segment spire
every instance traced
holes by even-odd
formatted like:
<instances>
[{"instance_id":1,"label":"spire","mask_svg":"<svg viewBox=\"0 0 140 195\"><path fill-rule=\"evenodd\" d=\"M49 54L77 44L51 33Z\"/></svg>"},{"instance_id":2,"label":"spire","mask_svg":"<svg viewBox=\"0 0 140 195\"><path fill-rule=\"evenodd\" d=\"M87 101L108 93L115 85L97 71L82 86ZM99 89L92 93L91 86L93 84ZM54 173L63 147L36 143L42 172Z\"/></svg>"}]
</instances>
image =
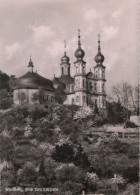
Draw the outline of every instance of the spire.
<instances>
[{"instance_id":1,"label":"spire","mask_svg":"<svg viewBox=\"0 0 140 195\"><path fill-rule=\"evenodd\" d=\"M64 55L66 55L66 41L64 39Z\"/></svg>"},{"instance_id":2,"label":"spire","mask_svg":"<svg viewBox=\"0 0 140 195\"><path fill-rule=\"evenodd\" d=\"M98 52L102 51L101 50L100 45L100 34L98 34Z\"/></svg>"},{"instance_id":3,"label":"spire","mask_svg":"<svg viewBox=\"0 0 140 195\"><path fill-rule=\"evenodd\" d=\"M80 29L78 29L78 48L81 48L81 45L80 36L81 38L80 33Z\"/></svg>"}]
</instances>

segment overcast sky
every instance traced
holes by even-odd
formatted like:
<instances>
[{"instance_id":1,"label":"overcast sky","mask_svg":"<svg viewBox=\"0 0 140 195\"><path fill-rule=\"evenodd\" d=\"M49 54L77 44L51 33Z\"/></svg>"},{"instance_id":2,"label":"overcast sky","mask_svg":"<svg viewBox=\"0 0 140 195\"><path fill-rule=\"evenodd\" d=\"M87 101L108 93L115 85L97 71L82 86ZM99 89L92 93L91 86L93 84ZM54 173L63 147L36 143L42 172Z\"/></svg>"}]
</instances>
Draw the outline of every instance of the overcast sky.
<instances>
[{"instance_id":1,"label":"overcast sky","mask_svg":"<svg viewBox=\"0 0 140 195\"><path fill-rule=\"evenodd\" d=\"M138 0L1 0L0 7L0 69L4 72L15 75L18 77L26 73L30 54L31 54L35 66L34 70L37 70L39 74L52 80L54 74L60 77L60 60L64 52L63 40L66 40L67 44L67 54L70 58L72 76L75 58L74 53L77 48L77 29L80 28L81 32L81 37L82 47L86 52L84 59L87 63L87 73L95 64L94 58L97 53L97 35L101 33L101 50L105 58L104 64L106 68L107 88L109 89L113 84L116 84L121 81L127 81L132 84L136 83L138 79Z\"/></svg>"}]
</instances>

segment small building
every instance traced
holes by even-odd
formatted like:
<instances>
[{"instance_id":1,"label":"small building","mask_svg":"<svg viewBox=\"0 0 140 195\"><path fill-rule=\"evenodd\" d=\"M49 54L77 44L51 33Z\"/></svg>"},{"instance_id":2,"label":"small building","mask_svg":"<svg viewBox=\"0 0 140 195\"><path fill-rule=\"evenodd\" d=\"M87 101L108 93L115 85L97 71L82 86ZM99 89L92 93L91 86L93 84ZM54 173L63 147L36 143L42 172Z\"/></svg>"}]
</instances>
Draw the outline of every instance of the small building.
<instances>
[{"instance_id":1,"label":"small building","mask_svg":"<svg viewBox=\"0 0 140 195\"><path fill-rule=\"evenodd\" d=\"M13 99L14 105L29 105L37 103L39 104L43 104L45 105L54 103L55 99L54 98L55 87L54 89L53 84L49 79L43 77L36 72L33 71L34 66L32 61L30 57L30 60L28 64L29 71L25 74L17 79L16 80L13 89L14 90L13 95Z\"/></svg>"}]
</instances>

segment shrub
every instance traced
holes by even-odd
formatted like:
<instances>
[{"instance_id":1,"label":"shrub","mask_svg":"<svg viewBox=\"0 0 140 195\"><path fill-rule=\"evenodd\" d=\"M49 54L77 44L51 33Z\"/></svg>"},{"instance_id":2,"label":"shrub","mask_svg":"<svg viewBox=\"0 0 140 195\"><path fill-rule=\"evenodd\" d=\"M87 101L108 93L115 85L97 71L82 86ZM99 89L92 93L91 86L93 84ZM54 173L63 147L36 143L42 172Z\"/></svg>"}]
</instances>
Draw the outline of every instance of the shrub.
<instances>
[{"instance_id":1,"label":"shrub","mask_svg":"<svg viewBox=\"0 0 140 195\"><path fill-rule=\"evenodd\" d=\"M29 111L29 115L33 120L37 120L45 116L47 116L45 115L49 112L48 111L44 106L38 105L32 105L34 106L30 106L28 110Z\"/></svg>"},{"instance_id":2,"label":"shrub","mask_svg":"<svg viewBox=\"0 0 140 195\"><path fill-rule=\"evenodd\" d=\"M130 121L126 121L125 123L125 127L128 128L134 128L138 127L135 123Z\"/></svg>"},{"instance_id":3,"label":"shrub","mask_svg":"<svg viewBox=\"0 0 140 195\"><path fill-rule=\"evenodd\" d=\"M52 153L52 158L56 161L66 163L73 162L74 156L74 151L72 145L70 145L66 143L67 144L60 145L62 146L56 145L55 151L56 152Z\"/></svg>"}]
</instances>

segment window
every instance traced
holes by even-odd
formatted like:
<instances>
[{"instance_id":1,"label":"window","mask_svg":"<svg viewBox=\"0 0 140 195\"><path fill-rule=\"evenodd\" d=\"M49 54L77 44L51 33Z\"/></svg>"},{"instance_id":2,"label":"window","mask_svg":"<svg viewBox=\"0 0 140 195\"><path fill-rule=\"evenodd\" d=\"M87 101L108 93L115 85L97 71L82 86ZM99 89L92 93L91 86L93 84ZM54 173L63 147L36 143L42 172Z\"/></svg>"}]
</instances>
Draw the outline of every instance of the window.
<instances>
[{"instance_id":1,"label":"window","mask_svg":"<svg viewBox=\"0 0 140 195\"><path fill-rule=\"evenodd\" d=\"M62 66L62 75L64 75L64 68Z\"/></svg>"},{"instance_id":2,"label":"window","mask_svg":"<svg viewBox=\"0 0 140 195\"><path fill-rule=\"evenodd\" d=\"M83 80L83 87L85 87L85 80Z\"/></svg>"},{"instance_id":3,"label":"window","mask_svg":"<svg viewBox=\"0 0 140 195\"><path fill-rule=\"evenodd\" d=\"M95 91L97 91L97 83L94 84Z\"/></svg>"},{"instance_id":4,"label":"window","mask_svg":"<svg viewBox=\"0 0 140 195\"><path fill-rule=\"evenodd\" d=\"M72 101L72 106L74 103L74 99L73 97L71 103Z\"/></svg>"},{"instance_id":5,"label":"window","mask_svg":"<svg viewBox=\"0 0 140 195\"><path fill-rule=\"evenodd\" d=\"M97 105L97 99L95 99L95 105Z\"/></svg>"},{"instance_id":6,"label":"window","mask_svg":"<svg viewBox=\"0 0 140 195\"><path fill-rule=\"evenodd\" d=\"M49 101L49 95L47 95L46 100Z\"/></svg>"},{"instance_id":7,"label":"window","mask_svg":"<svg viewBox=\"0 0 140 195\"><path fill-rule=\"evenodd\" d=\"M72 84L71 88L71 92L74 92L74 86Z\"/></svg>"},{"instance_id":8,"label":"window","mask_svg":"<svg viewBox=\"0 0 140 195\"><path fill-rule=\"evenodd\" d=\"M103 83L102 88L103 93L105 91L105 87Z\"/></svg>"},{"instance_id":9,"label":"window","mask_svg":"<svg viewBox=\"0 0 140 195\"><path fill-rule=\"evenodd\" d=\"M83 99L84 102L86 102L86 96L84 96Z\"/></svg>"},{"instance_id":10,"label":"window","mask_svg":"<svg viewBox=\"0 0 140 195\"><path fill-rule=\"evenodd\" d=\"M79 96L77 96L76 99L77 102L79 102Z\"/></svg>"},{"instance_id":11,"label":"window","mask_svg":"<svg viewBox=\"0 0 140 195\"><path fill-rule=\"evenodd\" d=\"M77 78L76 83L77 88L79 86L79 82Z\"/></svg>"},{"instance_id":12,"label":"window","mask_svg":"<svg viewBox=\"0 0 140 195\"><path fill-rule=\"evenodd\" d=\"M90 89L91 91L93 87L92 86L92 82L90 82Z\"/></svg>"}]
</instances>

